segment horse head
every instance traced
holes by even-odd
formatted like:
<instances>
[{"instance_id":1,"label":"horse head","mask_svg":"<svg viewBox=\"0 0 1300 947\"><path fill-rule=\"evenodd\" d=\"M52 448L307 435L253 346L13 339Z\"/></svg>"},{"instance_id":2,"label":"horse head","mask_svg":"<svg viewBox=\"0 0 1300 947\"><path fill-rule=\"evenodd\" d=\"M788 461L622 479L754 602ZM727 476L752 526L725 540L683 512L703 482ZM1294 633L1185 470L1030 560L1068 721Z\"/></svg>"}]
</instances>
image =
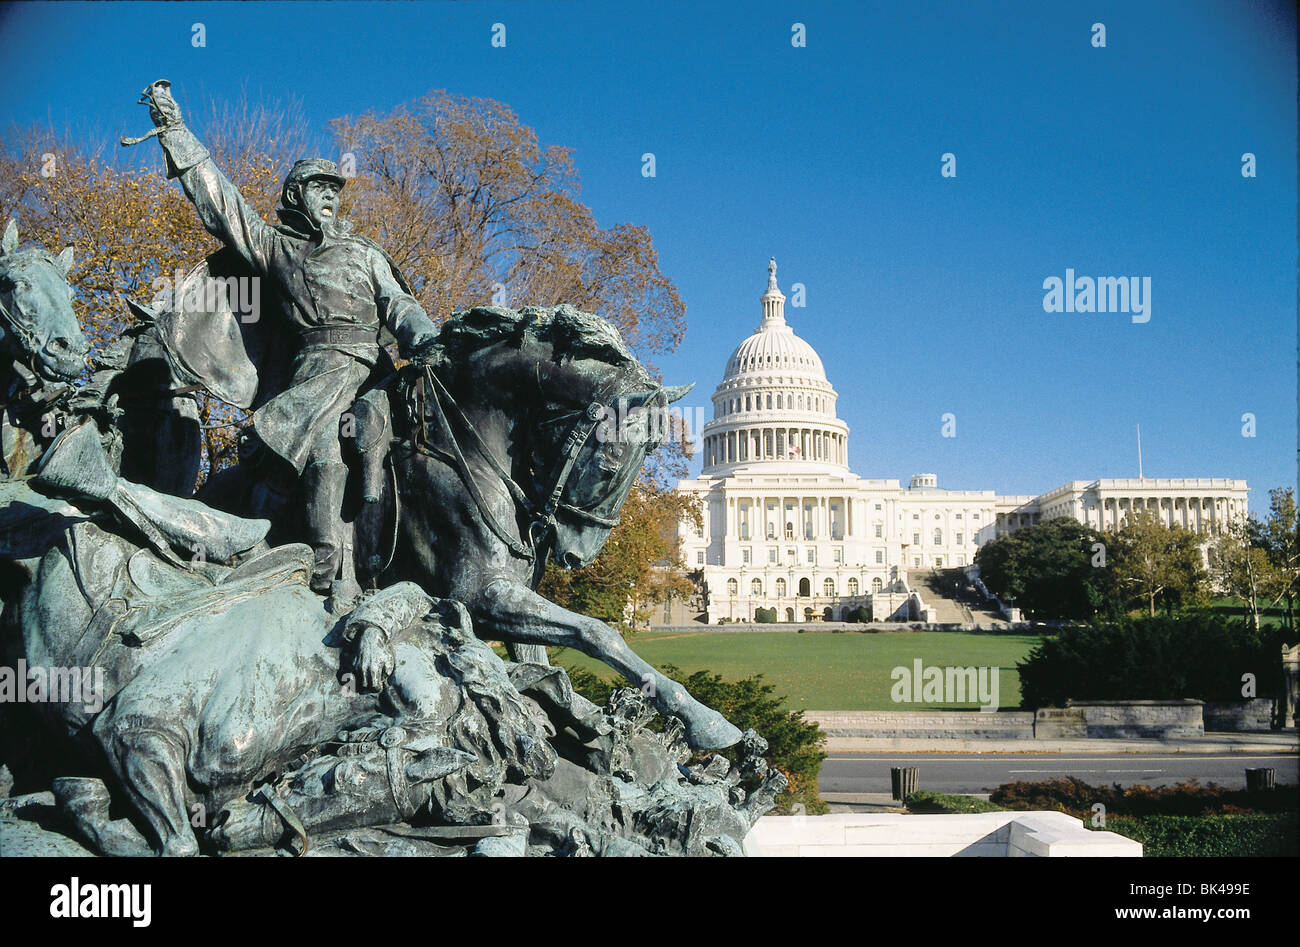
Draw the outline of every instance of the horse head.
<instances>
[{"instance_id":1,"label":"horse head","mask_svg":"<svg viewBox=\"0 0 1300 947\"><path fill-rule=\"evenodd\" d=\"M16 222L10 220L0 241L0 351L25 365L47 382L69 382L85 368L90 347L72 306L74 293L67 281L73 255L71 246L56 257L38 248L18 249L18 232Z\"/></svg>"},{"instance_id":2,"label":"horse head","mask_svg":"<svg viewBox=\"0 0 1300 947\"><path fill-rule=\"evenodd\" d=\"M659 445L669 428L668 405L682 397L692 386L663 387L639 377L607 404L591 401L585 407L586 420L596 415L599 420L576 452L568 478L551 488L560 492L554 509L552 559L563 568L579 568L590 564L604 547L647 456ZM564 465L566 458L557 451L548 459L551 470ZM542 443L563 448L568 438ZM582 422L574 419L580 430Z\"/></svg>"},{"instance_id":3,"label":"horse head","mask_svg":"<svg viewBox=\"0 0 1300 947\"><path fill-rule=\"evenodd\" d=\"M454 315L441 330L431 366L447 389L457 414L463 407L470 434L455 430L456 437L468 444L480 443L491 455L490 464L509 479L525 528L522 538L531 551L547 546L555 564L571 569L589 564L603 548L649 452L653 451L670 428L667 408L693 386L666 387L659 384L627 348L616 328L600 317L563 306L511 310L484 306Z\"/></svg>"}]
</instances>

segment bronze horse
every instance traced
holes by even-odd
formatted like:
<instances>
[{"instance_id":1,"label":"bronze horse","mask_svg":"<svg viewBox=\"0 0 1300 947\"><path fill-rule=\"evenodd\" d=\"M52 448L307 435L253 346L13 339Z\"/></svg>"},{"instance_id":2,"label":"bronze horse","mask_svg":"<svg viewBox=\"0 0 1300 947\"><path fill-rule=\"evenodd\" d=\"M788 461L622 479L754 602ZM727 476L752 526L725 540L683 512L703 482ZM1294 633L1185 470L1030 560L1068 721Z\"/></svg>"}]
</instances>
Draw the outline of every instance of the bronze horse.
<instances>
[{"instance_id":1,"label":"bronze horse","mask_svg":"<svg viewBox=\"0 0 1300 947\"><path fill-rule=\"evenodd\" d=\"M547 557L566 570L589 564L604 546L646 457L663 434L665 409L691 387L661 387L629 351L615 328L605 320L564 305L549 309L475 308L450 317L420 366L409 366L357 403L356 417L381 415L382 445L367 445L372 455L392 445L384 475L369 504L353 496L356 574L378 589L399 581L413 581L431 595L465 603L481 636L507 642L516 659L546 664L544 645L575 648L609 665L642 690L657 709L683 721L686 739L695 749L722 749L739 741L740 731L640 658L614 629L601 621L562 608L535 592ZM242 464L215 477L199 498L247 517L268 515L256 502L259 467ZM362 669L378 678L391 664L391 654L365 640L361 642ZM375 519L385 519L390 533L376 537Z\"/></svg>"},{"instance_id":2,"label":"bronze horse","mask_svg":"<svg viewBox=\"0 0 1300 947\"><path fill-rule=\"evenodd\" d=\"M234 567L179 568L117 534L116 524L79 521L46 554L10 562L9 620L18 627L19 655L31 666L78 667L103 675L102 684L79 700L40 706L48 721L102 761L168 855L197 850L187 816L195 804L222 805L288 760L343 729L401 716L437 717L448 693L422 632L397 645L392 629L356 620L351 661L363 690L355 696L338 687L339 643L329 635L334 621L305 585L305 547L284 546ZM646 414L685 392L656 385L604 320L562 306L554 310L472 310L449 321L428 364L407 369L395 389L409 410L400 413L389 490L400 503L396 553L377 579L385 590L417 587L463 603L476 633L522 645L565 645L606 661L634 682L660 711L680 718L687 741L698 749L729 746L741 736L730 723L645 663L604 623L559 608L533 591L545 555L570 568L588 563L601 549L657 433ZM108 821L106 797L76 782L80 794L67 801L82 830L104 851L140 852L145 842L129 825ZM513 752L524 770L543 777L548 766L521 710ZM98 441L85 424L65 434L92 448Z\"/></svg>"},{"instance_id":3,"label":"bronze horse","mask_svg":"<svg viewBox=\"0 0 1300 947\"><path fill-rule=\"evenodd\" d=\"M90 346L72 307L73 291L66 280L72 263L72 248L68 248L56 257L37 247L19 251L17 224L10 220L0 241L0 415L4 456L0 477L22 477L58 432L49 414L72 394L71 382L85 369Z\"/></svg>"},{"instance_id":4,"label":"bronze horse","mask_svg":"<svg viewBox=\"0 0 1300 947\"><path fill-rule=\"evenodd\" d=\"M646 457L665 432L664 411L691 387L661 387L627 349L614 326L598 317L562 305L551 309L476 308L453 316L444 326L424 371L407 375L405 403L412 407L403 430L401 411L391 460L401 501L396 552L378 584L411 579L434 595L465 602L479 634L516 645L573 647L609 665L641 689L660 712L681 719L687 740L695 749L720 749L738 742L742 733L719 714L694 700L681 685L649 666L607 623L564 609L535 592L546 556L565 569L588 565L604 546ZM362 659L382 664L387 655L369 653L363 641ZM544 650L517 651L545 663Z\"/></svg>"}]
</instances>

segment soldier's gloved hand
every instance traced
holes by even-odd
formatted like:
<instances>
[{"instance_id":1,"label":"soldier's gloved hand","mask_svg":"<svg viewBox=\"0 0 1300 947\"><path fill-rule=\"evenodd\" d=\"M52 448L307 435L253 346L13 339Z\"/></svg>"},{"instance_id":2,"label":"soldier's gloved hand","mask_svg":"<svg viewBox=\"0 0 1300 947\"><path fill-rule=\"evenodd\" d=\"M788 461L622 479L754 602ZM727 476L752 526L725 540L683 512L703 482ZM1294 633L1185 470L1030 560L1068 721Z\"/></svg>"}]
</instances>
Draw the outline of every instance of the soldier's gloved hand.
<instances>
[{"instance_id":1,"label":"soldier's gloved hand","mask_svg":"<svg viewBox=\"0 0 1300 947\"><path fill-rule=\"evenodd\" d=\"M171 84L168 80L160 79L151 84L142 94L142 101L148 104L151 118L157 127L164 127L183 123L181 112L170 91Z\"/></svg>"},{"instance_id":2,"label":"soldier's gloved hand","mask_svg":"<svg viewBox=\"0 0 1300 947\"><path fill-rule=\"evenodd\" d=\"M437 347L435 339L429 339L416 344L411 350L407 357L411 363L421 368L436 362L440 351Z\"/></svg>"},{"instance_id":3,"label":"soldier's gloved hand","mask_svg":"<svg viewBox=\"0 0 1300 947\"><path fill-rule=\"evenodd\" d=\"M359 678L358 682L363 689L378 691L382 689L395 668L395 658L386 636L382 630L374 626L367 626L357 638L353 666Z\"/></svg>"}]
</instances>

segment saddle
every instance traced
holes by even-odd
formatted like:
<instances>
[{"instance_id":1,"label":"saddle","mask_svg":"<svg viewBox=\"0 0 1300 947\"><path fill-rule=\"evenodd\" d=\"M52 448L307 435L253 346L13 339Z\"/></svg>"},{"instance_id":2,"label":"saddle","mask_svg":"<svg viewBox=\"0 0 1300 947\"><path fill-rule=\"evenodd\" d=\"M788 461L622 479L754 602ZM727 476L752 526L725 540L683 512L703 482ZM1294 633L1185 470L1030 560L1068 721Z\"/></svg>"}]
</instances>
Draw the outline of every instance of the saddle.
<instances>
[{"instance_id":1,"label":"saddle","mask_svg":"<svg viewBox=\"0 0 1300 947\"><path fill-rule=\"evenodd\" d=\"M196 563L194 569L181 569L159 558L151 549L138 549L125 559L124 567L117 570L107 597L97 605L87 632L102 641L115 632L130 646L141 646L163 637L196 618L223 611L237 603L287 585L308 586L315 558L310 546L291 544L271 549L232 568L211 563ZM74 567L80 576L83 566L80 555L74 555Z\"/></svg>"}]
</instances>

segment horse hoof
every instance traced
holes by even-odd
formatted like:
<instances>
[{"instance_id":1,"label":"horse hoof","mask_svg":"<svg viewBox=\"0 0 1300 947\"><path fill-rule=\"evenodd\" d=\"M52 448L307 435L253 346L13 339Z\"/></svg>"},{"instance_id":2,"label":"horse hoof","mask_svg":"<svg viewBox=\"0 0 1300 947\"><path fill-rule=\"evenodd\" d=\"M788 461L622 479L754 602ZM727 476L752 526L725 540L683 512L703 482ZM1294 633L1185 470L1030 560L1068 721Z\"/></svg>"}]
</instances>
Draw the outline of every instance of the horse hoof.
<instances>
[{"instance_id":1,"label":"horse hoof","mask_svg":"<svg viewBox=\"0 0 1300 947\"><path fill-rule=\"evenodd\" d=\"M743 733L718 713L709 711L699 719L694 721L683 718L685 726L685 738L692 749L700 751L709 750L720 750L734 745L742 739Z\"/></svg>"}]
</instances>

